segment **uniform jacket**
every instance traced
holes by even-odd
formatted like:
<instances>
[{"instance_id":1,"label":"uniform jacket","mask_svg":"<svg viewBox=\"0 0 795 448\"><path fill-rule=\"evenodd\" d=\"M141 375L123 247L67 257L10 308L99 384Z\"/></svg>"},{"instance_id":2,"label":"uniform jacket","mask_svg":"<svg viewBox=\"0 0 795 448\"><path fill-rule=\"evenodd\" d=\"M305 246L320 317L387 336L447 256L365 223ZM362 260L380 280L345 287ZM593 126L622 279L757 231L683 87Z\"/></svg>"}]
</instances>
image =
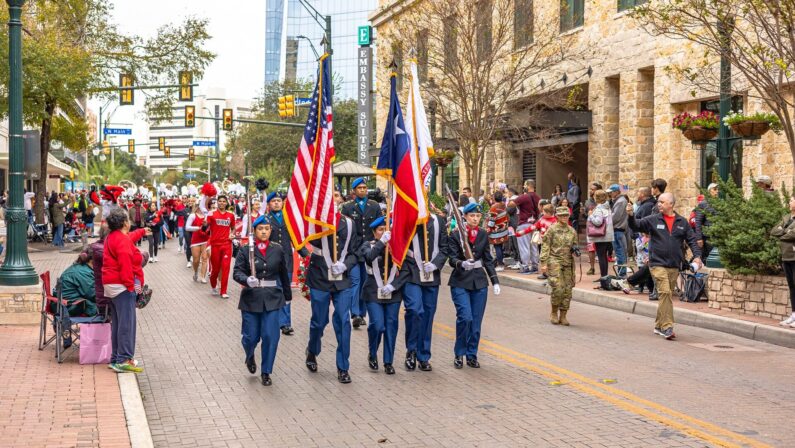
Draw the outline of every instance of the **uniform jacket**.
<instances>
[{"instance_id":1,"label":"uniform jacket","mask_svg":"<svg viewBox=\"0 0 795 448\"><path fill-rule=\"evenodd\" d=\"M540 259L540 264L547 267L550 262L554 262L562 266L574 266L574 258L570 248L577 243L577 235L573 228L567 225L561 224L556 224L548 228L543 238Z\"/></svg>"},{"instance_id":2,"label":"uniform jacket","mask_svg":"<svg viewBox=\"0 0 795 448\"><path fill-rule=\"evenodd\" d=\"M364 259L365 264L367 268L367 277L364 284L362 296L365 301L387 304L400 302L403 297L403 293L402 288L409 279L410 273L406 262L401 268L397 270L392 281L387 283L392 285L395 289L390 299L378 299L378 281L375 276L377 274L383 284L384 264L384 254L386 245L377 240L363 242L358 252L360 257ZM394 266L390 255L387 260L388 278L391 274ZM375 261L377 269L377 271L371 267Z\"/></svg>"},{"instance_id":3,"label":"uniform jacket","mask_svg":"<svg viewBox=\"0 0 795 448\"><path fill-rule=\"evenodd\" d=\"M363 213L358 203L354 200L345 202L341 207L341 214L353 220L355 230L357 235L361 241L369 241L373 239L372 230L368 227L373 221L382 215L381 209L378 203L368 198Z\"/></svg>"},{"instance_id":4,"label":"uniform jacket","mask_svg":"<svg viewBox=\"0 0 795 448\"><path fill-rule=\"evenodd\" d=\"M246 281L251 274L251 267L249 257L249 251L253 249L248 245L241 248L236 258L233 274L233 279L243 286L239 302L238 310L257 313L277 310L281 308L292 299L290 284L286 262L286 253L280 244L271 242L268 246L264 257L257 247L253 247L256 278L262 280L277 281L277 286L271 287L263 287L249 288Z\"/></svg>"},{"instance_id":5,"label":"uniform jacket","mask_svg":"<svg viewBox=\"0 0 795 448\"><path fill-rule=\"evenodd\" d=\"M293 265L293 253L294 251L291 238L284 220L284 215L282 215L282 222L280 223L274 216L274 212L269 212L268 216L271 226L270 241L275 242L281 245L286 253L288 270L292 273ZM304 248L298 251L300 256L305 257L310 253Z\"/></svg>"},{"instance_id":6,"label":"uniform jacket","mask_svg":"<svg viewBox=\"0 0 795 448\"><path fill-rule=\"evenodd\" d=\"M419 250L418 254L421 261L425 261L424 229L422 225L418 225L417 229L404 262L404 266L408 268L410 275L409 282L421 286L439 286L441 282L441 271L447 259L448 243L448 238L446 230L442 220L435 215L431 215L427 223L428 235L428 239L429 261L435 265L438 269L433 273L433 282L421 282L422 268L416 264L414 247ZM439 228L438 235L438 242L434 239L437 232L434 229ZM435 252L437 256L432 256Z\"/></svg>"},{"instance_id":7,"label":"uniform jacket","mask_svg":"<svg viewBox=\"0 0 795 448\"><path fill-rule=\"evenodd\" d=\"M352 221L341 216L337 229L337 260L343 262L348 269L342 274L342 281L329 281L329 268L322 253L323 247L322 241L326 240L329 252L333 249L333 241L330 235L312 241L313 250L307 271L307 286L311 289L316 289L328 292L337 292L350 288L352 284L348 274L358 261L356 251L361 246L361 241L352 227ZM348 240L348 231L350 227L350 237ZM344 250L346 256L342 256Z\"/></svg>"},{"instance_id":8,"label":"uniform jacket","mask_svg":"<svg viewBox=\"0 0 795 448\"><path fill-rule=\"evenodd\" d=\"M795 219L790 215L788 215L783 217L776 227L773 228L771 232L771 236L776 237L779 241L781 252L781 257L782 261L795 261Z\"/></svg>"},{"instance_id":9,"label":"uniform jacket","mask_svg":"<svg viewBox=\"0 0 795 448\"><path fill-rule=\"evenodd\" d=\"M484 268L478 268L468 271L461 267L461 263L466 260L460 241L460 236L458 231L454 231L448 239L448 247L449 265L454 268L448 282L448 286L471 290L475 290L487 287L490 279L492 284L500 284L493 263L493 259L490 252L490 246L488 242L487 234L483 229L479 229L474 245L471 245L467 239L466 244L470 244L472 248L472 253L475 261L481 260Z\"/></svg>"},{"instance_id":10,"label":"uniform jacket","mask_svg":"<svg viewBox=\"0 0 795 448\"><path fill-rule=\"evenodd\" d=\"M681 268L684 261L682 246L683 242L687 243L695 257L701 258L701 250L698 246L694 231L685 218L676 213L671 232L669 230L661 213L648 216L640 220L635 219L634 216L629 216L628 221L630 228L634 231L650 234L649 249L649 267Z\"/></svg>"}]
</instances>

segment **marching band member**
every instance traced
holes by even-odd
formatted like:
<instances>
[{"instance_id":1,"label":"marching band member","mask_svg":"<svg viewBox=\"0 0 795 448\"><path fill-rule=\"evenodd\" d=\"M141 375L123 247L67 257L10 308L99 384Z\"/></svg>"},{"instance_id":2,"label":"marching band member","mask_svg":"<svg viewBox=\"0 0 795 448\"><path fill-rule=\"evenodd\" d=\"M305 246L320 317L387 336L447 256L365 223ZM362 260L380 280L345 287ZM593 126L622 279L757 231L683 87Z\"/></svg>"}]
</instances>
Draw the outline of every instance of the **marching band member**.
<instances>
[{"instance_id":1,"label":"marching band member","mask_svg":"<svg viewBox=\"0 0 795 448\"><path fill-rule=\"evenodd\" d=\"M371 370L378 370L377 352L382 338L384 342L383 357L384 369L387 374L391 375L395 373L393 361L398 328L400 306L403 296L402 288L410 275L407 265L400 268L393 264L391 257L387 255L387 264L388 276L385 283L383 277L385 248L392 234L386 230L384 217L379 217L368 226L373 229L374 239L363 243L359 252L360 258L365 258L367 278L363 287L363 295L370 317L368 328L369 351L368 358L368 363Z\"/></svg>"},{"instance_id":2,"label":"marching band member","mask_svg":"<svg viewBox=\"0 0 795 448\"><path fill-rule=\"evenodd\" d=\"M445 226L436 215L431 214L425 226L419 224L405 261L410 273L410 278L404 288L405 328L406 354L405 365L408 370L415 370L418 362L421 371L431 371L431 342L433 322L436 309L441 279L440 273L447 259L448 238ZM430 253L426 260L426 246L423 240L427 228L427 249Z\"/></svg>"},{"instance_id":3,"label":"marching band member","mask_svg":"<svg viewBox=\"0 0 795 448\"><path fill-rule=\"evenodd\" d=\"M357 263L356 250L361 246L351 220L337 213L337 227L336 234L328 235L312 241L313 249L307 272L307 285L310 289L311 315L309 337L305 363L310 372L317 372L317 356L321 351L321 340L324 330L328 323L330 302L334 303L332 322L337 340L336 362L339 382L344 384L352 382L349 373L350 340L351 332L350 313L352 296L352 285L349 273ZM337 261L333 263L331 253L334 247L332 238L337 238Z\"/></svg>"},{"instance_id":4,"label":"marching band member","mask_svg":"<svg viewBox=\"0 0 795 448\"><path fill-rule=\"evenodd\" d=\"M469 367L480 368L477 356L481 327L486 307L488 283L491 279L495 296L500 294L499 280L494 267L487 236L487 232L479 227L481 216L478 203L470 203L464 207L463 213L465 222L458 223L462 228L452 233L448 241L449 265L454 268L448 283L451 288L452 299L456 309L456 339L454 349L454 368L462 369L464 356ZM463 242L470 246L473 259L466 258L459 231L465 233L467 240Z\"/></svg>"},{"instance_id":5,"label":"marching band member","mask_svg":"<svg viewBox=\"0 0 795 448\"><path fill-rule=\"evenodd\" d=\"M272 372L280 336L278 325L280 310L290 302L292 298L286 261L287 255L280 244L270 241L271 226L266 216L259 216L253 224L255 240L254 245L247 245L240 250L235 261L234 280L243 286L238 307L242 315L242 344L246 354L245 363L250 373L256 373L255 351L258 343L262 340L261 353L261 381L264 386L270 386L272 382L270 376ZM254 263L253 270L251 263L252 258Z\"/></svg>"},{"instance_id":6,"label":"marching band member","mask_svg":"<svg viewBox=\"0 0 795 448\"><path fill-rule=\"evenodd\" d=\"M227 289L233 249L232 245L233 231L235 224L235 215L227 210L229 202L225 195L219 195L217 201L217 209L206 217L203 229L209 232L210 260L210 282L213 295L219 295L218 280L220 275L220 290L221 298L228 299Z\"/></svg>"}]
</instances>

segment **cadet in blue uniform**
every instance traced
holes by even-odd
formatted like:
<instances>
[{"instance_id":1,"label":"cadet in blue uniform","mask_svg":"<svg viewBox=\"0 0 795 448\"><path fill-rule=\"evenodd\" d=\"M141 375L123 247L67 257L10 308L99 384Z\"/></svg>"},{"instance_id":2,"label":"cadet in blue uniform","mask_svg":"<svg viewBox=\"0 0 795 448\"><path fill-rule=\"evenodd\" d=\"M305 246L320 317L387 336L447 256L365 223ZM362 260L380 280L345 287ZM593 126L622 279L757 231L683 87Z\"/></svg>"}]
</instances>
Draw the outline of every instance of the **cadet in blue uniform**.
<instances>
[{"instance_id":1,"label":"cadet in blue uniform","mask_svg":"<svg viewBox=\"0 0 795 448\"><path fill-rule=\"evenodd\" d=\"M448 239L445 227L436 215L430 215L426 226L418 225L405 261L410 273L410 277L403 290L405 314L405 328L406 354L405 365L408 370L415 370L418 362L421 371L431 371L431 342L433 321L436 309L441 277L440 273L447 259ZM424 237L427 225L429 262L426 262Z\"/></svg>"},{"instance_id":2,"label":"cadet in blue uniform","mask_svg":"<svg viewBox=\"0 0 795 448\"><path fill-rule=\"evenodd\" d=\"M356 178L351 185L356 196L354 200L345 202L341 207L341 213L353 221L356 234L361 242L373 240L372 232L369 226L377 218L383 216L381 209L378 203L367 198L368 191L367 186L363 178ZM362 298L362 289L366 276L364 259L360 257L357 265L349 274L355 289L353 291L354 296L351 309L353 327L358 328L362 325L366 325L365 317L367 312L366 306Z\"/></svg>"},{"instance_id":3,"label":"cadet in blue uniform","mask_svg":"<svg viewBox=\"0 0 795 448\"><path fill-rule=\"evenodd\" d=\"M337 235L328 235L311 242L313 249L307 272L307 285L310 290L310 300L312 313L310 323L309 340L306 352L306 366L312 373L317 371L317 356L321 351L321 340L329 319L329 305L333 300L334 308L332 322L337 340L336 363L338 371L338 380L342 383L350 383L349 366L351 326L350 318L351 300L353 296L351 290L352 284L348 274L357 264L356 250L360 247L360 242L354 230L351 220L337 214ZM333 237L337 237L337 263L332 262ZM338 280L330 280L331 274L340 276Z\"/></svg>"},{"instance_id":4,"label":"cadet in blue uniform","mask_svg":"<svg viewBox=\"0 0 795 448\"><path fill-rule=\"evenodd\" d=\"M360 257L365 258L367 277L363 289L363 295L370 317L368 328L369 351L368 358L369 367L373 370L378 370L377 352L382 338L384 342L383 357L384 369L387 374L394 374L393 360L398 329L400 304L402 299L402 288L410 274L406 265L400 268L392 263L391 256L387 256L387 280L384 282L384 258L386 245L392 234L386 230L384 217L379 217L370 224L374 234L374 239L363 243L359 251Z\"/></svg>"},{"instance_id":5,"label":"cadet in blue uniform","mask_svg":"<svg viewBox=\"0 0 795 448\"><path fill-rule=\"evenodd\" d=\"M286 254L281 245L269 240L271 229L266 216L260 216L253 224L255 231L255 243L253 249L250 244L245 246L238 252L232 278L243 286L238 306L242 314L242 344L246 354L245 362L250 373L256 373L255 351L258 343L262 340L261 353L261 380L263 385L268 386L272 385L271 376L280 337L279 326L279 312L292 298L286 262ZM253 276L249 257L252 250L254 251L254 274Z\"/></svg>"},{"instance_id":6,"label":"cadet in blue uniform","mask_svg":"<svg viewBox=\"0 0 795 448\"><path fill-rule=\"evenodd\" d=\"M469 244L474 259L467 259L464 253L458 228L453 232L448 240L449 265L454 268L448 283L451 288L452 299L456 309L456 339L454 349L454 366L459 369L463 367L463 357L466 356L467 366L474 368L480 368L477 356L481 327L486 305L488 283L490 279L496 296L500 294L500 285L493 263L486 231L479 227L481 216L478 204L471 203L465 206L463 211L465 223L459 223L467 236L463 244Z\"/></svg>"},{"instance_id":7,"label":"cadet in blue uniform","mask_svg":"<svg viewBox=\"0 0 795 448\"><path fill-rule=\"evenodd\" d=\"M276 192L272 192L267 197L267 203L269 207L268 217L271 224L271 230L270 241L278 243L283 247L287 261L287 267L290 279L292 282L293 264L293 255L294 251L291 239L284 221L282 209L283 207L283 199ZM291 325L291 306L289 302L281 311L279 324L282 334L287 335L291 335L295 332ZM301 248L298 252L300 257L305 257L309 254L305 248Z\"/></svg>"}]
</instances>

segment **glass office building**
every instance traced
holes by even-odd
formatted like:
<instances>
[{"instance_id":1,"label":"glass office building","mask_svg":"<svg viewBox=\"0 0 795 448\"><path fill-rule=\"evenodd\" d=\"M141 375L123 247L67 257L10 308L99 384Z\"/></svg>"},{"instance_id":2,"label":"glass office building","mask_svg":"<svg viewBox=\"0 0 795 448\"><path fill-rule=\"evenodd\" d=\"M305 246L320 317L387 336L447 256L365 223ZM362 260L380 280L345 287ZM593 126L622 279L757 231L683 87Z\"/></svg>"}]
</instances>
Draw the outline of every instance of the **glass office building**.
<instances>
[{"instance_id":1,"label":"glass office building","mask_svg":"<svg viewBox=\"0 0 795 448\"><path fill-rule=\"evenodd\" d=\"M281 80L308 79L315 80L317 69L316 57L310 45L310 40L318 52L322 54L321 42L324 32L323 28L298 0L266 0L266 32L265 83ZM305 0L322 14L331 16L333 54L332 59L332 67L335 78L340 87L335 96L339 99L355 98L356 92L357 52L357 27L368 24L368 16L377 6L377 0ZM303 35L309 39L297 38ZM324 18L319 18L322 24Z\"/></svg>"}]
</instances>

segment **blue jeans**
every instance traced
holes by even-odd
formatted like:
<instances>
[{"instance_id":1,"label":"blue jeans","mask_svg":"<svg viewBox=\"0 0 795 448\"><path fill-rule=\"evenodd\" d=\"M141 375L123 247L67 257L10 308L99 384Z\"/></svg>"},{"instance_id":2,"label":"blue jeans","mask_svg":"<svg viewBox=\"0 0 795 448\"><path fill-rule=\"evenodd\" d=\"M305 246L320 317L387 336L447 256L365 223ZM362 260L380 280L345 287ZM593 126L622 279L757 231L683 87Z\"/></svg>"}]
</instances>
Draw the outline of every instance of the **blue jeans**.
<instances>
[{"instance_id":1,"label":"blue jeans","mask_svg":"<svg viewBox=\"0 0 795 448\"><path fill-rule=\"evenodd\" d=\"M242 311L242 321L241 340L247 359L253 356L258 343L262 340L261 353L261 374L271 374L272 372L280 337L280 332L278 326L279 310L258 313Z\"/></svg>"},{"instance_id":2,"label":"blue jeans","mask_svg":"<svg viewBox=\"0 0 795 448\"><path fill-rule=\"evenodd\" d=\"M625 230L614 230L614 237L613 246L617 265L626 265L627 261L627 252ZM618 268L618 276L623 278L626 274L626 268Z\"/></svg>"},{"instance_id":3,"label":"blue jeans","mask_svg":"<svg viewBox=\"0 0 795 448\"><path fill-rule=\"evenodd\" d=\"M53 240L52 242L53 246L62 247L64 246L63 234L64 230L64 224L59 224L59 225L55 227L54 232Z\"/></svg>"},{"instance_id":4,"label":"blue jeans","mask_svg":"<svg viewBox=\"0 0 795 448\"><path fill-rule=\"evenodd\" d=\"M365 280L367 275L365 263L361 262L354 266L349 275L352 285L350 289L352 295L351 308L351 314L354 316L366 317L367 313L367 307L365 302L362 297L362 292Z\"/></svg>"},{"instance_id":5,"label":"blue jeans","mask_svg":"<svg viewBox=\"0 0 795 448\"><path fill-rule=\"evenodd\" d=\"M110 299L111 323L112 353L110 363L121 363L134 358L136 335L136 296L135 292L126 291Z\"/></svg>"},{"instance_id":6,"label":"blue jeans","mask_svg":"<svg viewBox=\"0 0 795 448\"><path fill-rule=\"evenodd\" d=\"M383 364L393 364L394 354L398 329L400 302L384 304L372 302L366 302L366 306L370 314L370 321L367 329L368 333L369 353L372 357L377 357L378 350L382 337L384 341Z\"/></svg>"},{"instance_id":7,"label":"blue jeans","mask_svg":"<svg viewBox=\"0 0 795 448\"><path fill-rule=\"evenodd\" d=\"M455 356L467 356L467 358L477 358L478 347L481 332L481 328L486 306L488 288L483 288L476 290L468 290L463 288L451 287L451 293L453 302L456 309L456 338L454 348L454 352Z\"/></svg>"},{"instance_id":8,"label":"blue jeans","mask_svg":"<svg viewBox=\"0 0 795 448\"><path fill-rule=\"evenodd\" d=\"M291 302L287 302L285 306L280 309L279 316L279 328L287 327L291 327ZM288 264L289 273L287 274L291 282L292 280L292 270Z\"/></svg>"},{"instance_id":9,"label":"blue jeans","mask_svg":"<svg viewBox=\"0 0 795 448\"><path fill-rule=\"evenodd\" d=\"M185 238L185 232L184 227L179 227L177 228L178 232L178 236L179 246L182 247L183 247Z\"/></svg>"},{"instance_id":10,"label":"blue jeans","mask_svg":"<svg viewBox=\"0 0 795 448\"><path fill-rule=\"evenodd\" d=\"M404 287L405 326L406 352L416 352L418 361L429 361L431 357L431 344L433 321L437 306L439 286L422 286L407 282Z\"/></svg>"},{"instance_id":11,"label":"blue jeans","mask_svg":"<svg viewBox=\"0 0 795 448\"><path fill-rule=\"evenodd\" d=\"M334 303L334 309L332 322L337 340L336 361L337 368L341 370L349 370L350 345L351 327L350 319L351 295L348 290L340 291L333 293L310 288L310 302L312 313L310 323L309 339L307 348L310 353L317 355L321 354L321 341L324 330L328 323L330 302Z\"/></svg>"}]
</instances>

